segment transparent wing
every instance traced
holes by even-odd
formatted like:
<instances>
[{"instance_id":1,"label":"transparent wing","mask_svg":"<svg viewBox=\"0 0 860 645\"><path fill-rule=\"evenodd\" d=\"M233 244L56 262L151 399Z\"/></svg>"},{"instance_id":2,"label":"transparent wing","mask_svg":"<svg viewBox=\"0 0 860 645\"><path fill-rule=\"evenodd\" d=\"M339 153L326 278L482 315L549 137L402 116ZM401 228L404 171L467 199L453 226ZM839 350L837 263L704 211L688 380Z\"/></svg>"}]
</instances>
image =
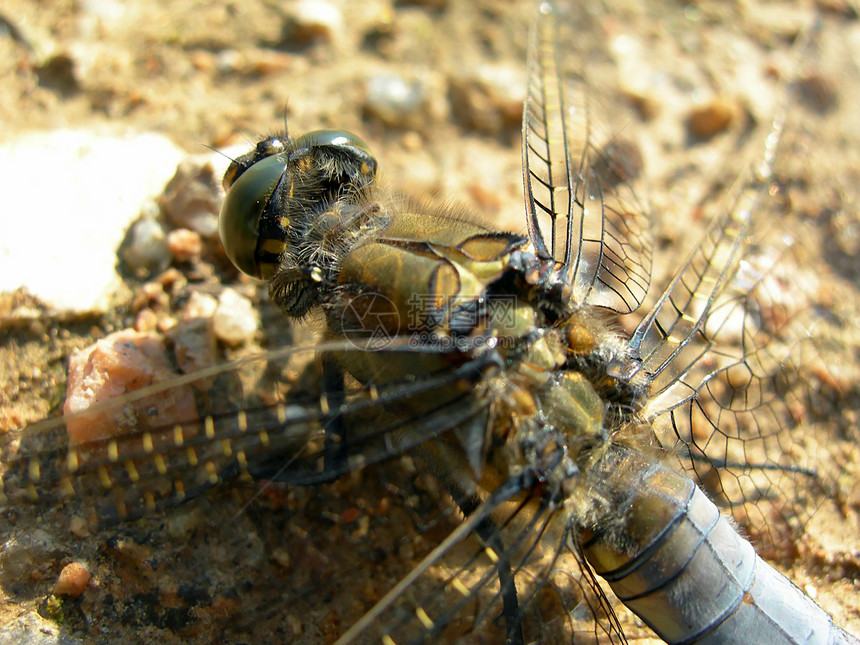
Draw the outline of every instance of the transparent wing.
<instances>
[{"instance_id":1,"label":"transparent wing","mask_svg":"<svg viewBox=\"0 0 860 645\"><path fill-rule=\"evenodd\" d=\"M530 38L527 93L523 116L523 169L528 230L539 256L561 262L560 272L567 283L573 285L576 303L607 307L620 313L630 313L642 303L650 283L652 260L651 213L634 190L640 171L641 162L636 146L617 135L617 130L608 137L595 121L594 98L584 77L585 54L573 55L577 42L576 31L595 28L579 8L575 17L551 3L540 3Z\"/></svg>"},{"instance_id":2,"label":"transparent wing","mask_svg":"<svg viewBox=\"0 0 860 645\"><path fill-rule=\"evenodd\" d=\"M615 615L593 572L577 551L563 509L551 509L545 501L531 500L523 492L538 483L520 475L500 485L455 530L337 642L357 642L370 637L386 642L416 643L434 639L446 642L469 642L473 637L492 641L557 643L578 642L594 643L627 642Z\"/></svg>"},{"instance_id":3,"label":"transparent wing","mask_svg":"<svg viewBox=\"0 0 860 645\"><path fill-rule=\"evenodd\" d=\"M772 165L782 126L778 121L769 135L764 160L738 182L732 204L713 219L706 234L630 338L630 345L642 359L639 371L650 375L652 397L645 411L666 450L680 450L698 481L749 526L756 527L769 545L786 544L788 523L808 517L809 509L798 515L800 506L816 487L826 486L830 475L815 470L820 454L807 412L809 384L803 383L802 366L810 364L812 349L809 339L812 315L802 294L803 284L786 267L792 241L787 238L770 240L768 221L780 221L779 201L770 196L775 192Z\"/></svg>"},{"instance_id":4,"label":"transparent wing","mask_svg":"<svg viewBox=\"0 0 860 645\"><path fill-rule=\"evenodd\" d=\"M301 348L291 347L234 363L229 362L188 376L162 382L102 403L76 415L52 419L3 437L3 492L7 502L48 500L77 496L98 502L102 521L135 517L186 500L226 480L242 475L304 485L329 482L353 470L403 453L481 412L487 405L473 397L445 390L455 381L480 378L481 370L476 364L420 375L413 382L361 387L350 391L287 396L276 402L261 399L258 391L241 383L236 371L260 363L273 363L326 351L358 351L345 342L332 342ZM134 428L118 435L80 444L70 439L66 426L111 416ZM198 402L193 418L153 416L147 412L151 407L180 397L185 390ZM385 414L385 410L426 398L431 402L412 414ZM399 349L395 341L384 350L393 353ZM430 350L412 348L418 358Z\"/></svg>"}]
</instances>

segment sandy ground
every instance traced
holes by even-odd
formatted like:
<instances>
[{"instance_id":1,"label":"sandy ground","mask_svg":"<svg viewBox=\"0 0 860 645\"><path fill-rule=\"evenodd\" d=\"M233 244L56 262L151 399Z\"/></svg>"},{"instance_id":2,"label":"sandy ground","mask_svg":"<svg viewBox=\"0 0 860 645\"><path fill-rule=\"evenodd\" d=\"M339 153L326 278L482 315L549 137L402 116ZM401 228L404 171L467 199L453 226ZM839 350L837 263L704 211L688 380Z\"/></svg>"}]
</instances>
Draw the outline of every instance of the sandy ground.
<instances>
[{"instance_id":1,"label":"sandy ground","mask_svg":"<svg viewBox=\"0 0 860 645\"><path fill-rule=\"evenodd\" d=\"M316 18L310 3L91 2L42 4L9 0L1 12L8 25L0 34L2 136L64 127L156 131L194 154L255 140L288 124L292 133L331 126L359 133L380 161L384 182L402 192L461 204L502 228L523 230L519 113L530 2L332 2L337 17ZM856 197L860 168L860 73L860 25L854 4L835 0L775 4L753 0L743 3L624 3L594 3L600 29L580 34L585 43L604 43L609 55L589 65L597 88L617 91L605 103L626 105L627 113L607 115L611 125L634 137L643 151L648 180L642 189L656 211L656 282L666 278L703 228L705 214L744 166L749 131L769 121L792 82L787 135L777 174L793 213L788 225L803 244L803 273L817 277L833 378L816 413L828 426L840 489L789 549L775 549L776 565L852 632L860 635L860 456L856 451L860 342L855 325L860 306L860 225ZM439 514L434 483L411 477L410 464L399 464L390 472L366 471L326 487L271 495L243 510L252 490L222 490L172 512L106 529L82 529L68 518L86 510L74 505L37 516L32 509L9 509L0 519L0 538L31 541L17 561L5 560L0 589L0 630L27 623L32 642L331 642L451 527ZM126 275L127 285L108 314L46 312L26 294L3 295L0 358L0 417L5 431L56 413L63 396L67 358L72 350L135 321L146 280ZM59 570L72 560L86 563L94 577L81 598L46 602ZM212 286L236 277L214 260L215 270L187 278ZM714 136L691 135L690 118L700 112ZM793 46L819 20L812 45ZM637 639L640 626L627 614L621 621ZM22 321L21 307L40 314Z\"/></svg>"}]
</instances>

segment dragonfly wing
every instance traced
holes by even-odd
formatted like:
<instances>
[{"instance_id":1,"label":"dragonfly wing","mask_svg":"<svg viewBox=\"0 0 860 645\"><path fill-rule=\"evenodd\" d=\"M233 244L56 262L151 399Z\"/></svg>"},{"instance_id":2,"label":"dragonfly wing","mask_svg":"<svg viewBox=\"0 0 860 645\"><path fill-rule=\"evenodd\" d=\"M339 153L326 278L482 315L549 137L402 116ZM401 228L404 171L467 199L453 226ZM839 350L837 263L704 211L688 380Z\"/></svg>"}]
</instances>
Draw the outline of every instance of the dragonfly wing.
<instances>
[{"instance_id":1,"label":"dragonfly wing","mask_svg":"<svg viewBox=\"0 0 860 645\"><path fill-rule=\"evenodd\" d=\"M470 637L511 642L567 643L573 635L577 642L596 643L622 643L626 641L610 604L590 568L576 551L564 511L523 499L522 491L529 486L515 478L498 487L435 549L337 642L342 644L361 641L368 638L407 643L425 642L429 639L447 642L469 642Z\"/></svg>"},{"instance_id":2,"label":"dragonfly wing","mask_svg":"<svg viewBox=\"0 0 860 645\"><path fill-rule=\"evenodd\" d=\"M770 546L786 542L785 530L796 518L807 519L810 511L799 511L800 503L817 487L826 486L831 475L814 469L820 451L807 417L809 384L804 382L803 370L809 356L810 309L801 297L787 297L790 285L799 283L784 263L791 250L790 239L769 240L766 222L784 220L778 201L771 198L773 153L781 131L780 122L770 134L765 159L737 183L735 200L712 220L703 238L628 341L641 360L639 371L650 375L652 397L644 413L656 428L658 439L667 450L679 450L700 483L740 519L757 528Z\"/></svg>"},{"instance_id":3,"label":"dragonfly wing","mask_svg":"<svg viewBox=\"0 0 860 645\"><path fill-rule=\"evenodd\" d=\"M603 306L623 314L633 311L642 303L650 283L652 259L651 211L634 189L641 172L641 161L636 146L595 122L594 93L582 70L587 54L576 51L576 30L596 28L584 11L540 3L531 34L528 68L528 87L523 116L523 168L528 231L540 257L558 260L564 281L574 286L575 303Z\"/></svg>"}]
</instances>

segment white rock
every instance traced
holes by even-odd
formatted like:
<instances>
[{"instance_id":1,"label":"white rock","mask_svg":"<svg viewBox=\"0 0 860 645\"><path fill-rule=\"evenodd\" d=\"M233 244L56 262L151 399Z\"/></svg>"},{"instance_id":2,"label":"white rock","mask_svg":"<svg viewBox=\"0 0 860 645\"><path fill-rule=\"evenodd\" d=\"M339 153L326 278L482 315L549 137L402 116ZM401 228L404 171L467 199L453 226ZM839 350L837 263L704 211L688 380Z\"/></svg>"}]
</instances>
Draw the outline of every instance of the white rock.
<instances>
[{"instance_id":1,"label":"white rock","mask_svg":"<svg viewBox=\"0 0 860 645\"><path fill-rule=\"evenodd\" d=\"M377 74L368 78L365 85L366 105L367 109L386 123L400 127L405 127L420 114L427 98L426 87L420 81L408 81L400 76L392 74Z\"/></svg>"},{"instance_id":2,"label":"white rock","mask_svg":"<svg viewBox=\"0 0 860 645\"><path fill-rule=\"evenodd\" d=\"M343 23L343 17L339 8L333 4L324 0L301 0L295 4L292 14L297 26L303 31L305 36L320 36L330 39L342 31Z\"/></svg>"},{"instance_id":3,"label":"white rock","mask_svg":"<svg viewBox=\"0 0 860 645\"><path fill-rule=\"evenodd\" d=\"M0 145L0 273L0 291L12 291L22 286L58 310L103 311L109 306L111 295L120 282L115 270L117 249L129 224L137 217L146 198L159 194L174 172L183 152L168 139L158 134L102 135L87 131L58 130L23 135Z\"/></svg>"},{"instance_id":4,"label":"white rock","mask_svg":"<svg viewBox=\"0 0 860 645\"><path fill-rule=\"evenodd\" d=\"M257 330L258 323L256 313L250 300L231 289L225 289L220 296L218 306L213 317L213 329L216 336L221 341L230 345L240 345L249 341Z\"/></svg>"}]
</instances>

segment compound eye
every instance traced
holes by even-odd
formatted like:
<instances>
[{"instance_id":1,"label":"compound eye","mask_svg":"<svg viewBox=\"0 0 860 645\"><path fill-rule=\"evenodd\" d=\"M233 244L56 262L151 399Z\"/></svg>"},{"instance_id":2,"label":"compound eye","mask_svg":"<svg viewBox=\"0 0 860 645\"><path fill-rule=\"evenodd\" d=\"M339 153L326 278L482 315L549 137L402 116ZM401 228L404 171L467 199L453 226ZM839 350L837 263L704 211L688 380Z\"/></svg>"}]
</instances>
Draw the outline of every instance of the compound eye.
<instances>
[{"instance_id":1,"label":"compound eye","mask_svg":"<svg viewBox=\"0 0 860 645\"><path fill-rule=\"evenodd\" d=\"M343 130L329 129L310 131L309 132L295 139L292 146L295 150L307 147L324 146L335 146L356 149L368 157L372 158L369 147L361 138L349 132Z\"/></svg>"},{"instance_id":2,"label":"compound eye","mask_svg":"<svg viewBox=\"0 0 860 645\"><path fill-rule=\"evenodd\" d=\"M377 162L366 143L356 135L342 130L316 130L305 134L294 140L291 148L296 151L322 147L328 147L341 150L345 155L340 158L349 160L349 169L348 173L350 181L354 180L358 183L366 183L368 178L374 179L377 169Z\"/></svg>"},{"instance_id":3,"label":"compound eye","mask_svg":"<svg viewBox=\"0 0 860 645\"><path fill-rule=\"evenodd\" d=\"M258 142L254 150L240 156L233 160L228 167L222 180L222 186L227 193L238 178L251 167L263 159L283 152L287 149L282 136L271 136Z\"/></svg>"},{"instance_id":4,"label":"compound eye","mask_svg":"<svg viewBox=\"0 0 860 645\"><path fill-rule=\"evenodd\" d=\"M229 258L238 269L249 276L261 279L267 279L275 267L269 263L258 261L257 252L260 241L260 219L265 208L285 171L287 161L286 152L267 157L253 164L233 181L224 199L219 216L219 231L223 246Z\"/></svg>"}]
</instances>

